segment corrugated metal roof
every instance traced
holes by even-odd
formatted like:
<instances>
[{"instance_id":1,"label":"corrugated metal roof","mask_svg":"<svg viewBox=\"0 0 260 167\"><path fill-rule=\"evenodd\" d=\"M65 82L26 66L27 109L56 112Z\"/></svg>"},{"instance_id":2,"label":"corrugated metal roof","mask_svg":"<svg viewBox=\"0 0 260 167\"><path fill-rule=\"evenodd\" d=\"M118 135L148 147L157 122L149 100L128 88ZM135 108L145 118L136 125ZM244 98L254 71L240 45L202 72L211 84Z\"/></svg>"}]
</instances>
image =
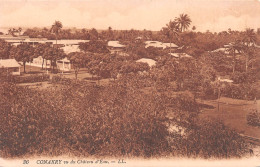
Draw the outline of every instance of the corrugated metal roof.
<instances>
[{"instance_id":1,"label":"corrugated metal roof","mask_svg":"<svg viewBox=\"0 0 260 167\"><path fill-rule=\"evenodd\" d=\"M0 60L0 68L5 68L16 67L20 67L20 64L14 59L4 59Z\"/></svg>"}]
</instances>

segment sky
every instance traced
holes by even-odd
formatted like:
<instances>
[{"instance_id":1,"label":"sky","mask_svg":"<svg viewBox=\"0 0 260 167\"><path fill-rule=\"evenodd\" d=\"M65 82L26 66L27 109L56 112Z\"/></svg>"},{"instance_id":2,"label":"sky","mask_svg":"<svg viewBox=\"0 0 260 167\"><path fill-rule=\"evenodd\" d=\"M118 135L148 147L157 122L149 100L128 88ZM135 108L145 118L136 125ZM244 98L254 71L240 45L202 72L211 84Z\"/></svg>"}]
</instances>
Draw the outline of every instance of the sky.
<instances>
[{"instance_id":1,"label":"sky","mask_svg":"<svg viewBox=\"0 0 260 167\"><path fill-rule=\"evenodd\" d=\"M68 27L106 29L110 26L115 30L129 29L150 30L159 30L169 22L183 13L188 14L192 20L191 27L195 26L197 30L202 32L209 30L213 32L217 32L230 29L235 30L243 30L246 28L260 28L260 0L0 0L0 27L49 27L57 20L61 21L64 27Z\"/></svg>"}]
</instances>

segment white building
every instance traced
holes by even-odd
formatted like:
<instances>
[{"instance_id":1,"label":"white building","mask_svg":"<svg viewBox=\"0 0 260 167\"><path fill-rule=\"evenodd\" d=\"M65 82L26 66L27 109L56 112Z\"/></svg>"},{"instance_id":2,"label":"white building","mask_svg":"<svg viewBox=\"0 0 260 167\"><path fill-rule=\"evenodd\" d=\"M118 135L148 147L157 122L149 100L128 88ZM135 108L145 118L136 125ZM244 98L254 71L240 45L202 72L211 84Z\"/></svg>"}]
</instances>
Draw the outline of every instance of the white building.
<instances>
[{"instance_id":1,"label":"white building","mask_svg":"<svg viewBox=\"0 0 260 167\"><path fill-rule=\"evenodd\" d=\"M119 43L121 42L117 41L108 41L108 48L111 54L118 54L123 56L127 56L128 55L124 52L125 50L125 48L126 46Z\"/></svg>"},{"instance_id":2,"label":"white building","mask_svg":"<svg viewBox=\"0 0 260 167\"><path fill-rule=\"evenodd\" d=\"M71 65L70 60L69 60L66 58L65 58L61 60L57 60L56 65L57 63L57 68L62 71L70 71L71 69Z\"/></svg>"}]
</instances>

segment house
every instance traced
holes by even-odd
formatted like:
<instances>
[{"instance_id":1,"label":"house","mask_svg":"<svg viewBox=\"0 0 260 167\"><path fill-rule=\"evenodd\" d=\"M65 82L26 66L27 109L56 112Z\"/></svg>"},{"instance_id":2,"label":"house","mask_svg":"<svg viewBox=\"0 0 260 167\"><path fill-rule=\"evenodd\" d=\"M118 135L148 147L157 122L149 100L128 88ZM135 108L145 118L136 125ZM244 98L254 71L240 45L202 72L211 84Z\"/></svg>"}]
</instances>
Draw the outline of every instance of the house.
<instances>
[{"instance_id":1,"label":"house","mask_svg":"<svg viewBox=\"0 0 260 167\"><path fill-rule=\"evenodd\" d=\"M20 67L21 65L14 59L4 59L0 60L0 70L8 69L6 70L9 72L13 75L20 75Z\"/></svg>"},{"instance_id":2,"label":"house","mask_svg":"<svg viewBox=\"0 0 260 167\"><path fill-rule=\"evenodd\" d=\"M28 65L38 67L42 67L42 64L44 68L50 68L51 66L51 61L50 60L46 60L45 58L44 62L42 56L40 56L36 58L33 58L33 61Z\"/></svg>"},{"instance_id":3,"label":"house","mask_svg":"<svg viewBox=\"0 0 260 167\"><path fill-rule=\"evenodd\" d=\"M65 57L64 59L58 60L57 59L56 65L57 63L57 68L62 71L70 71L71 69L71 65L70 60L69 60Z\"/></svg>"},{"instance_id":4,"label":"house","mask_svg":"<svg viewBox=\"0 0 260 167\"><path fill-rule=\"evenodd\" d=\"M43 65L43 68L51 68L51 62L50 60L46 60L46 58L43 62L43 58L40 56L38 57L33 59L33 61L28 65L36 67L42 67ZM71 65L70 61L66 58L59 60L56 61L57 68L62 71L70 71L71 69Z\"/></svg>"},{"instance_id":5,"label":"house","mask_svg":"<svg viewBox=\"0 0 260 167\"><path fill-rule=\"evenodd\" d=\"M137 62L147 63L149 66L150 67L152 67L156 65L156 61L152 59L144 58L142 58L136 61Z\"/></svg>"},{"instance_id":6,"label":"house","mask_svg":"<svg viewBox=\"0 0 260 167\"><path fill-rule=\"evenodd\" d=\"M119 41L108 41L108 48L112 55L113 54L123 54L124 53L125 49L126 46L119 43Z\"/></svg>"}]
</instances>

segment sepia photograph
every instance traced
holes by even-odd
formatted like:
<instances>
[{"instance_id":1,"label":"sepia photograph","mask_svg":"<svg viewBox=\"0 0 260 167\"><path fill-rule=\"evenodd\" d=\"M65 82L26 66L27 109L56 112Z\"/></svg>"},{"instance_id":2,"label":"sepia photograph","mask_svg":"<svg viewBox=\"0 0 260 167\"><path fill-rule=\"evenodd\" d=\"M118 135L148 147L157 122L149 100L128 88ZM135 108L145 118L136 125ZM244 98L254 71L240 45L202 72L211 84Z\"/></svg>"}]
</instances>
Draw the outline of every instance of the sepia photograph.
<instances>
[{"instance_id":1,"label":"sepia photograph","mask_svg":"<svg viewBox=\"0 0 260 167\"><path fill-rule=\"evenodd\" d=\"M128 167L260 167L260 0L0 0L0 167Z\"/></svg>"}]
</instances>

